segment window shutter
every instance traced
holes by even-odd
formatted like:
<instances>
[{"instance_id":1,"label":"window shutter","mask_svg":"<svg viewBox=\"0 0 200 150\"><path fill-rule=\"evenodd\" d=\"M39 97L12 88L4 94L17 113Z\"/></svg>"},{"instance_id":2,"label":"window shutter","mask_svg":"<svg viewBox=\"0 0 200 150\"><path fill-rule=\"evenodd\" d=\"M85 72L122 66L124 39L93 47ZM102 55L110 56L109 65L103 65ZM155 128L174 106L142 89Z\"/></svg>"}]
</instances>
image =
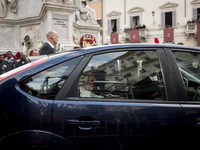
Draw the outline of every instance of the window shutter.
<instances>
[{"instance_id":1,"label":"window shutter","mask_svg":"<svg viewBox=\"0 0 200 150\"><path fill-rule=\"evenodd\" d=\"M161 28L165 28L165 12L162 12L161 15Z\"/></svg>"},{"instance_id":2,"label":"window shutter","mask_svg":"<svg viewBox=\"0 0 200 150\"><path fill-rule=\"evenodd\" d=\"M133 16L130 16L130 28L134 27L133 26Z\"/></svg>"},{"instance_id":3,"label":"window shutter","mask_svg":"<svg viewBox=\"0 0 200 150\"><path fill-rule=\"evenodd\" d=\"M193 8L193 19L196 20L197 18L197 8Z\"/></svg>"},{"instance_id":4,"label":"window shutter","mask_svg":"<svg viewBox=\"0 0 200 150\"><path fill-rule=\"evenodd\" d=\"M140 25L141 24L142 26L141 19L141 15L139 15L138 18L139 23L137 24Z\"/></svg>"},{"instance_id":5,"label":"window shutter","mask_svg":"<svg viewBox=\"0 0 200 150\"><path fill-rule=\"evenodd\" d=\"M173 11L172 14L172 26L173 28L176 27L176 11Z\"/></svg>"},{"instance_id":6,"label":"window shutter","mask_svg":"<svg viewBox=\"0 0 200 150\"><path fill-rule=\"evenodd\" d=\"M107 23L108 29L107 33L108 31L108 34L111 34L111 20L108 20Z\"/></svg>"},{"instance_id":7,"label":"window shutter","mask_svg":"<svg viewBox=\"0 0 200 150\"><path fill-rule=\"evenodd\" d=\"M121 20L117 19L117 33L121 32L120 31L120 21Z\"/></svg>"}]
</instances>

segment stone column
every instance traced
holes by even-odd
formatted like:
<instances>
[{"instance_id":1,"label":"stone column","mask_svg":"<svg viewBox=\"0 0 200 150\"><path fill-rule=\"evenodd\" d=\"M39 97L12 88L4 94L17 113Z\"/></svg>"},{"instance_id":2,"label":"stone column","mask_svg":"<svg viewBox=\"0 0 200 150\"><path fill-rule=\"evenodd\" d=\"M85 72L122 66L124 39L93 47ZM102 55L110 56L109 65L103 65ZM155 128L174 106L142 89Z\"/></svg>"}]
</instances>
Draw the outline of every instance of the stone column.
<instances>
[{"instance_id":1,"label":"stone column","mask_svg":"<svg viewBox=\"0 0 200 150\"><path fill-rule=\"evenodd\" d=\"M77 7L72 4L74 3L65 3L51 2L47 1L49 2L44 2L44 7L43 5L44 11L45 12L46 12L43 22L44 28L44 36L46 40L46 38L45 36L48 30L54 30L58 33L59 37L59 42L65 50L69 50L73 48L75 45L73 42L73 13L76 11Z\"/></svg>"}]
</instances>

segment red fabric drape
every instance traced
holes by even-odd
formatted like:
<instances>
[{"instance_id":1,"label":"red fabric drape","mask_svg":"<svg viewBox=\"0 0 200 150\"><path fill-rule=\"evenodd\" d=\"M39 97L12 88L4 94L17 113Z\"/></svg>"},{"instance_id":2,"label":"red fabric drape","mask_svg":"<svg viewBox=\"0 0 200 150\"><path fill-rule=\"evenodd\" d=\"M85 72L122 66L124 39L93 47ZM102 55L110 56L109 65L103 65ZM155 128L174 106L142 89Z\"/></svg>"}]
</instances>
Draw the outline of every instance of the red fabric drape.
<instances>
[{"instance_id":1,"label":"red fabric drape","mask_svg":"<svg viewBox=\"0 0 200 150\"><path fill-rule=\"evenodd\" d=\"M111 44L117 44L118 42L118 33L115 33L110 35L110 40Z\"/></svg>"},{"instance_id":2,"label":"red fabric drape","mask_svg":"<svg viewBox=\"0 0 200 150\"><path fill-rule=\"evenodd\" d=\"M172 28L168 28L164 29L164 41L166 42L170 42L174 41L174 29Z\"/></svg>"},{"instance_id":3,"label":"red fabric drape","mask_svg":"<svg viewBox=\"0 0 200 150\"><path fill-rule=\"evenodd\" d=\"M20 52L17 52L15 56L16 60L19 60L20 58L20 54L21 56Z\"/></svg>"},{"instance_id":4,"label":"red fabric drape","mask_svg":"<svg viewBox=\"0 0 200 150\"><path fill-rule=\"evenodd\" d=\"M133 43L139 43L139 30L131 30L130 33L130 42Z\"/></svg>"},{"instance_id":5,"label":"red fabric drape","mask_svg":"<svg viewBox=\"0 0 200 150\"><path fill-rule=\"evenodd\" d=\"M200 45L200 23L197 23L197 44Z\"/></svg>"}]
</instances>

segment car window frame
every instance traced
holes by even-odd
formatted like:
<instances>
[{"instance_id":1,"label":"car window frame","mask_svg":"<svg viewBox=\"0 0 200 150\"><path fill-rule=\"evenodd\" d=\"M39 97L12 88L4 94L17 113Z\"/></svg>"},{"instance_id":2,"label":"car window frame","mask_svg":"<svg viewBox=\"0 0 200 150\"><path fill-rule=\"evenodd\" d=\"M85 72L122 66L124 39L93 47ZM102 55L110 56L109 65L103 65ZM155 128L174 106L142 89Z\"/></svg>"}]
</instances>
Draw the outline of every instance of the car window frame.
<instances>
[{"instance_id":1,"label":"car window frame","mask_svg":"<svg viewBox=\"0 0 200 150\"><path fill-rule=\"evenodd\" d=\"M181 73L179 70L178 65L174 56L173 51L183 52L198 53L200 54L200 51L187 48L185 49L171 48L170 50L168 49L166 50L166 54L169 60L169 62L172 72L174 72L174 74L175 74L173 78L174 82L176 82L175 87L175 89L179 89L180 90L176 90L177 98L178 96L178 101L183 102L196 103L200 103L200 102L197 101L197 102L190 101L186 90L183 82L181 78L182 78Z\"/></svg>"},{"instance_id":2,"label":"car window frame","mask_svg":"<svg viewBox=\"0 0 200 150\"><path fill-rule=\"evenodd\" d=\"M173 101L177 101L174 85L172 82L171 70L170 69L168 66L168 61L163 48L148 48L150 47L144 48L146 47L140 48L135 47L137 48L130 47L132 48L113 49L100 51L87 54L84 57L78 65L71 74L70 76L63 86L55 99L58 100L78 100L82 101L89 100L93 101L95 99L93 98L82 98L78 96L78 84L81 74L93 56L102 54L115 52L128 51L155 51L157 55L161 70L164 84L166 100L150 100L130 99L106 99L108 98L102 99L98 99L94 101L132 101L130 102L137 101L142 101L147 102L151 101L164 102Z\"/></svg>"},{"instance_id":3,"label":"car window frame","mask_svg":"<svg viewBox=\"0 0 200 150\"><path fill-rule=\"evenodd\" d=\"M61 86L61 88L57 94L55 94L55 98L51 99L46 99L37 97L30 94L26 92L22 89L21 89L20 84L21 85L23 81L27 80L27 79L32 77L38 74L51 68L61 64L69 61L73 59L80 58L80 59L77 65L82 61L83 57L83 55L80 55L73 58L70 58L66 60L59 61L59 62L52 65L52 64L49 66L40 70L40 71L34 73L27 77L22 79L23 80L18 81L17 87L19 87L17 88L21 90L20 91L21 91L29 95L30 96L34 97L38 99L41 99L46 101L51 100L55 100L57 96L60 92L60 91L62 88ZM75 66L71 73L70 72L69 77L70 75L77 66ZM68 79L65 79L67 80L65 81L64 82L63 87L65 83Z\"/></svg>"}]
</instances>

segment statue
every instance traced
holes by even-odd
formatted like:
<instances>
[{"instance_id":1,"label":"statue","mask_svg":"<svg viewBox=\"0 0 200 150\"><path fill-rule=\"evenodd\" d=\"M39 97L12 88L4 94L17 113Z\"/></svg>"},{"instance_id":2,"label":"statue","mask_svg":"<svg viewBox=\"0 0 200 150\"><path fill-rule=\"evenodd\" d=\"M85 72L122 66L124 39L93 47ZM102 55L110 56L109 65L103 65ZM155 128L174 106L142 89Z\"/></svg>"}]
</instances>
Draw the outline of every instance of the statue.
<instances>
[{"instance_id":1,"label":"statue","mask_svg":"<svg viewBox=\"0 0 200 150\"><path fill-rule=\"evenodd\" d=\"M11 12L16 13L17 11L17 6L18 0L0 0L0 18L5 18L7 13L7 7L10 7Z\"/></svg>"},{"instance_id":2,"label":"statue","mask_svg":"<svg viewBox=\"0 0 200 150\"><path fill-rule=\"evenodd\" d=\"M0 18L5 18L7 13L7 8L9 5L11 12L16 13L17 11L17 6L18 0L0 0Z\"/></svg>"},{"instance_id":3,"label":"statue","mask_svg":"<svg viewBox=\"0 0 200 150\"><path fill-rule=\"evenodd\" d=\"M7 4L6 0L0 0L0 17L5 17L6 16L7 8L6 2Z\"/></svg>"},{"instance_id":4,"label":"statue","mask_svg":"<svg viewBox=\"0 0 200 150\"><path fill-rule=\"evenodd\" d=\"M47 0L43 0L43 2L48 2L48 1L52 2L56 2L57 4L57 2L61 3L65 3L65 1L68 3L70 0Z\"/></svg>"},{"instance_id":5,"label":"statue","mask_svg":"<svg viewBox=\"0 0 200 150\"><path fill-rule=\"evenodd\" d=\"M79 23L81 24L94 25L98 25L97 21L96 16L95 10L88 6L87 0L77 0L76 4L77 4L79 12L80 12L80 18Z\"/></svg>"}]
</instances>

